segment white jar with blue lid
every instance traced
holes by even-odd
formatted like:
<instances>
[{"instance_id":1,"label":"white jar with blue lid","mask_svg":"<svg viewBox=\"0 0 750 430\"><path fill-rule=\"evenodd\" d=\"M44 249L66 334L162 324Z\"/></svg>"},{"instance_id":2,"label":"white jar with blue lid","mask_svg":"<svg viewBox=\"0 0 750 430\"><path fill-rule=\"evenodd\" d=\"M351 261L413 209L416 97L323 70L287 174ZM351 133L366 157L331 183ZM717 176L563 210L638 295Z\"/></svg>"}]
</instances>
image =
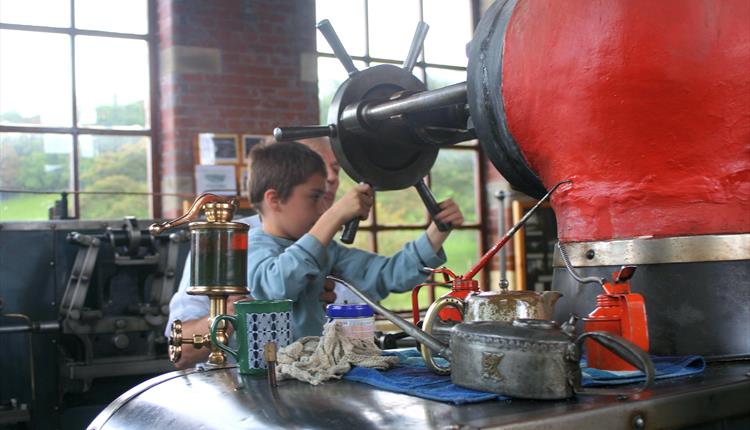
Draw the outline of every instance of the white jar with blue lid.
<instances>
[{"instance_id":1,"label":"white jar with blue lid","mask_svg":"<svg viewBox=\"0 0 750 430\"><path fill-rule=\"evenodd\" d=\"M367 304L346 304L342 305L330 304L326 309L329 322L335 321L341 327L344 334L349 337L370 340L374 339L374 318L373 310Z\"/></svg>"}]
</instances>

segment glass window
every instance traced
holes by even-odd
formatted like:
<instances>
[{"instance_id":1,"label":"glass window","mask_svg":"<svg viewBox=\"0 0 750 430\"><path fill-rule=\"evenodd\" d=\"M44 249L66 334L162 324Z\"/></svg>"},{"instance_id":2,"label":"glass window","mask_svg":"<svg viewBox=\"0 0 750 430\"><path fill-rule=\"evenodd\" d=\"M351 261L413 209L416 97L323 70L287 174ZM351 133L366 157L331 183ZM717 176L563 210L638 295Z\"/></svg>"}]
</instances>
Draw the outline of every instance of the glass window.
<instances>
[{"instance_id":1,"label":"glass window","mask_svg":"<svg viewBox=\"0 0 750 430\"><path fill-rule=\"evenodd\" d=\"M72 135L64 134L12 133L0 133L0 189L9 190L42 191L64 191L72 189L72 158L73 140ZM48 219L48 211L61 196L57 194L45 194L0 192L0 221L43 220Z\"/></svg>"},{"instance_id":2,"label":"glass window","mask_svg":"<svg viewBox=\"0 0 750 430\"><path fill-rule=\"evenodd\" d=\"M427 88L431 90L466 81L467 77L466 71L460 70L462 71L437 68L433 67L425 68Z\"/></svg>"},{"instance_id":3,"label":"glass window","mask_svg":"<svg viewBox=\"0 0 750 430\"><path fill-rule=\"evenodd\" d=\"M56 126L72 126L72 113L71 50L69 35L9 30L0 30L0 124L7 125Z\"/></svg>"},{"instance_id":4,"label":"glass window","mask_svg":"<svg viewBox=\"0 0 750 430\"><path fill-rule=\"evenodd\" d=\"M368 2L369 33L369 55L374 58L395 59L405 59L411 43L416 26L419 21L419 4L417 0L380 0ZM381 25L388 22L387 26Z\"/></svg>"},{"instance_id":5,"label":"glass window","mask_svg":"<svg viewBox=\"0 0 750 430\"><path fill-rule=\"evenodd\" d=\"M150 146L150 141L147 137L83 135L79 137L80 189L85 192L106 193L104 194L82 194L80 200L82 218L97 219L118 219L128 215L140 218L149 218L149 199L147 195L111 194L107 193L148 193L149 189L148 173Z\"/></svg>"},{"instance_id":6,"label":"glass window","mask_svg":"<svg viewBox=\"0 0 750 430\"><path fill-rule=\"evenodd\" d=\"M475 182L475 173L478 166L477 152L472 150L442 149L439 154L438 158L431 171L432 191L438 201L451 198L457 203L463 212L466 223L475 223L479 222L477 203L475 194L479 184Z\"/></svg>"},{"instance_id":7,"label":"glass window","mask_svg":"<svg viewBox=\"0 0 750 430\"><path fill-rule=\"evenodd\" d=\"M316 8L317 23L326 18L330 21L343 45L347 51L351 56L363 56L366 52L365 13L364 0L315 0ZM331 48L321 33L317 31L317 48L318 52L332 53Z\"/></svg>"},{"instance_id":8,"label":"glass window","mask_svg":"<svg viewBox=\"0 0 750 430\"><path fill-rule=\"evenodd\" d=\"M425 62L433 64L442 64L465 67L467 66L466 46L471 39L473 32L470 0L423 0L424 10L424 21L430 25L430 30L425 41L424 50Z\"/></svg>"},{"instance_id":9,"label":"glass window","mask_svg":"<svg viewBox=\"0 0 750 430\"><path fill-rule=\"evenodd\" d=\"M151 83L148 26L148 0L0 0L0 155L0 189L14 190L0 194L0 219L29 220L48 219L48 209L60 198L59 191L69 191L68 216L82 218L120 218L127 215L151 218L151 196L131 193L150 193L151 144L152 132L150 123ZM98 135L100 129L108 129L106 136Z\"/></svg>"},{"instance_id":10,"label":"glass window","mask_svg":"<svg viewBox=\"0 0 750 430\"><path fill-rule=\"evenodd\" d=\"M472 37L471 1L389 0L351 1L317 0L317 20L330 20L359 69L385 63L400 66L405 58L420 16L430 27L425 43L425 53L412 72L432 90L466 80L466 62L465 45ZM460 205L466 218L465 226L453 232L444 246L448 259L447 266L457 273L462 273L475 264L480 253L480 213L478 200L479 188L475 176L479 155L478 146L474 142L461 145L461 149L443 149L429 175L433 192L438 201L451 197ZM390 255L401 249L405 243L420 236L429 222L428 214L415 189L411 187L401 190L376 192L374 208L370 219L362 223L354 245L362 249L375 250L382 255ZM318 35L318 78L321 124L327 124L330 101L338 88L347 78L346 72L327 46L322 36ZM386 307L402 311L411 309L411 292L392 294L382 301ZM343 172L338 198L355 183ZM424 307L428 306L429 287L420 292L420 304ZM435 295L445 294L447 288L437 290Z\"/></svg>"},{"instance_id":11,"label":"glass window","mask_svg":"<svg viewBox=\"0 0 750 430\"><path fill-rule=\"evenodd\" d=\"M149 110L149 76L148 47L146 42L141 40L115 39L108 37L76 36L76 82L79 126L84 127L123 128L144 130L148 122Z\"/></svg>"},{"instance_id":12,"label":"glass window","mask_svg":"<svg viewBox=\"0 0 750 430\"><path fill-rule=\"evenodd\" d=\"M347 72L338 60L334 58L318 57L318 91L320 120L321 124L328 124L328 109L337 89L348 77ZM366 63L359 61L354 61L354 65L360 70L366 68Z\"/></svg>"},{"instance_id":13,"label":"glass window","mask_svg":"<svg viewBox=\"0 0 750 430\"><path fill-rule=\"evenodd\" d=\"M112 32L142 34L148 34L148 0L75 0L75 22L77 28Z\"/></svg>"},{"instance_id":14,"label":"glass window","mask_svg":"<svg viewBox=\"0 0 750 430\"><path fill-rule=\"evenodd\" d=\"M61 27L70 27L71 5L69 0L0 0L0 22L5 23L40 26Z\"/></svg>"}]
</instances>

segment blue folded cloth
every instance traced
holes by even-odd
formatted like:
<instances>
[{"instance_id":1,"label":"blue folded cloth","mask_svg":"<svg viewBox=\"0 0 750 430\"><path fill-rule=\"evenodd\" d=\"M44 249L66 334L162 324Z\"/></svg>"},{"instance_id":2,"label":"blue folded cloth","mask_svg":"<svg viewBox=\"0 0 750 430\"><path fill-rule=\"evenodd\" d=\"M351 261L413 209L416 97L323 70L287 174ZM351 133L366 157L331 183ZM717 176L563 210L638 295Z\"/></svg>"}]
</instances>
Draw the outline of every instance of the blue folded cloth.
<instances>
[{"instance_id":1,"label":"blue folded cloth","mask_svg":"<svg viewBox=\"0 0 750 430\"><path fill-rule=\"evenodd\" d=\"M694 375L702 373L706 365L703 357L694 355L690 356L651 356L655 369L655 380ZM582 369L582 385L586 387L613 385L620 385L641 382L645 380L645 374L639 370L629 371L610 371L587 367L586 363L583 359L581 363Z\"/></svg>"},{"instance_id":2,"label":"blue folded cloth","mask_svg":"<svg viewBox=\"0 0 750 430\"><path fill-rule=\"evenodd\" d=\"M450 377L436 375L426 368L419 352L415 349L394 351L385 351L383 355L394 355L399 357L399 365L390 370L382 371L361 367L353 367L351 371L344 375L344 379L365 383L386 390L457 405L492 400L508 400L506 396L464 388L452 383ZM661 379L692 375L702 373L705 367L705 362L701 356L689 356L685 357L652 357L656 371L656 379ZM644 381L645 376L639 371L615 372L589 368L582 362L583 386L620 385Z\"/></svg>"}]
</instances>

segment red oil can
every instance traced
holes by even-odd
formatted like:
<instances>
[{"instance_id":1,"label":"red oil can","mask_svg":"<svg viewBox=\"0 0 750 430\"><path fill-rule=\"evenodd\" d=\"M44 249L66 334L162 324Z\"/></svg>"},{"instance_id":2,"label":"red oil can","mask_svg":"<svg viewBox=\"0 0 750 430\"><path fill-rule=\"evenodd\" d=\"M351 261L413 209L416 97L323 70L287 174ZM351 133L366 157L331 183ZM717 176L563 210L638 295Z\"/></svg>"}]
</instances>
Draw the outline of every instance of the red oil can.
<instances>
[{"instance_id":1,"label":"red oil can","mask_svg":"<svg viewBox=\"0 0 750 430\"><path fill-rule=\"evenodd\" d=\"M613 273L613 282L603 282L604 293L597 296L597 307L584 320L584 328L585 332L596 331L604 331L616 334L632 342L648 353L649 347L649 341L646 310L643 296L637 293L632 293L628 281L633 275L635 271L635 266L624 266L617 272ZM587 340L586 345L588 365L593 368L608 370L636 370L634 367L596 342Z\"/></svg>"}]
</instances>

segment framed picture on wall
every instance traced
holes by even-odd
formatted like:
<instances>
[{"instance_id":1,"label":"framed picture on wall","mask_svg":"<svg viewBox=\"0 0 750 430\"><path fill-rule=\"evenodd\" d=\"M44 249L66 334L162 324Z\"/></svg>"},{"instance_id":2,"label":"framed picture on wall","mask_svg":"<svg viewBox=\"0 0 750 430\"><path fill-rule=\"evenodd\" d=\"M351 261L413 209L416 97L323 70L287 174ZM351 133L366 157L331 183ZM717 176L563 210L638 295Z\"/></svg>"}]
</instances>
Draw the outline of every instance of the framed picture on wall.
<instances>
[{"instance_id":1,"label":"framed picture on wall","mask_svg":"<svg viewBox=\"0 0 750 430\"><path fill-rule=\"evenodd\" d=\"M249 170L246 166L242 165L238 165L236 174L240 192L240 197L247 197L248 191Z\"/></svg>"},{"instance_id":2,"label":"framed picture on wall","mask_svg":"<svg viewBox=\"0 0 750 430\"><path fill-rule=\"evenodd\" d=\"M240 150L237 135L231 134L201 133L199 136L199 154L200 164L206 165L221 164L235 164L241 162L239 154Z\"/></svg>"},{"instance_id":3,"label":"framed picture on wall","mask_svg":"<svg viewBox=\"0 0 750 430\"><path fill-rule=\"evenodd\" d=\"M243 134L241 139L242 147L242 151L243 157L242 161L246 163L249 159L249 154L253 147L266 141L270 136L257 135Z\"/></svg>"},{"instance_id":4,"label":"framed picture on wall","mask_svg":"<svg viewBox=\"0 0 750 430\"><path fill-rule=\"evenodd\" d=\"M210 192L219 195L225 195L232 196L237 195L237 186L236 167L232 165L195 165L195 176L196 194L200 194L204 192Z\"/></svg>"}]
</instances>

